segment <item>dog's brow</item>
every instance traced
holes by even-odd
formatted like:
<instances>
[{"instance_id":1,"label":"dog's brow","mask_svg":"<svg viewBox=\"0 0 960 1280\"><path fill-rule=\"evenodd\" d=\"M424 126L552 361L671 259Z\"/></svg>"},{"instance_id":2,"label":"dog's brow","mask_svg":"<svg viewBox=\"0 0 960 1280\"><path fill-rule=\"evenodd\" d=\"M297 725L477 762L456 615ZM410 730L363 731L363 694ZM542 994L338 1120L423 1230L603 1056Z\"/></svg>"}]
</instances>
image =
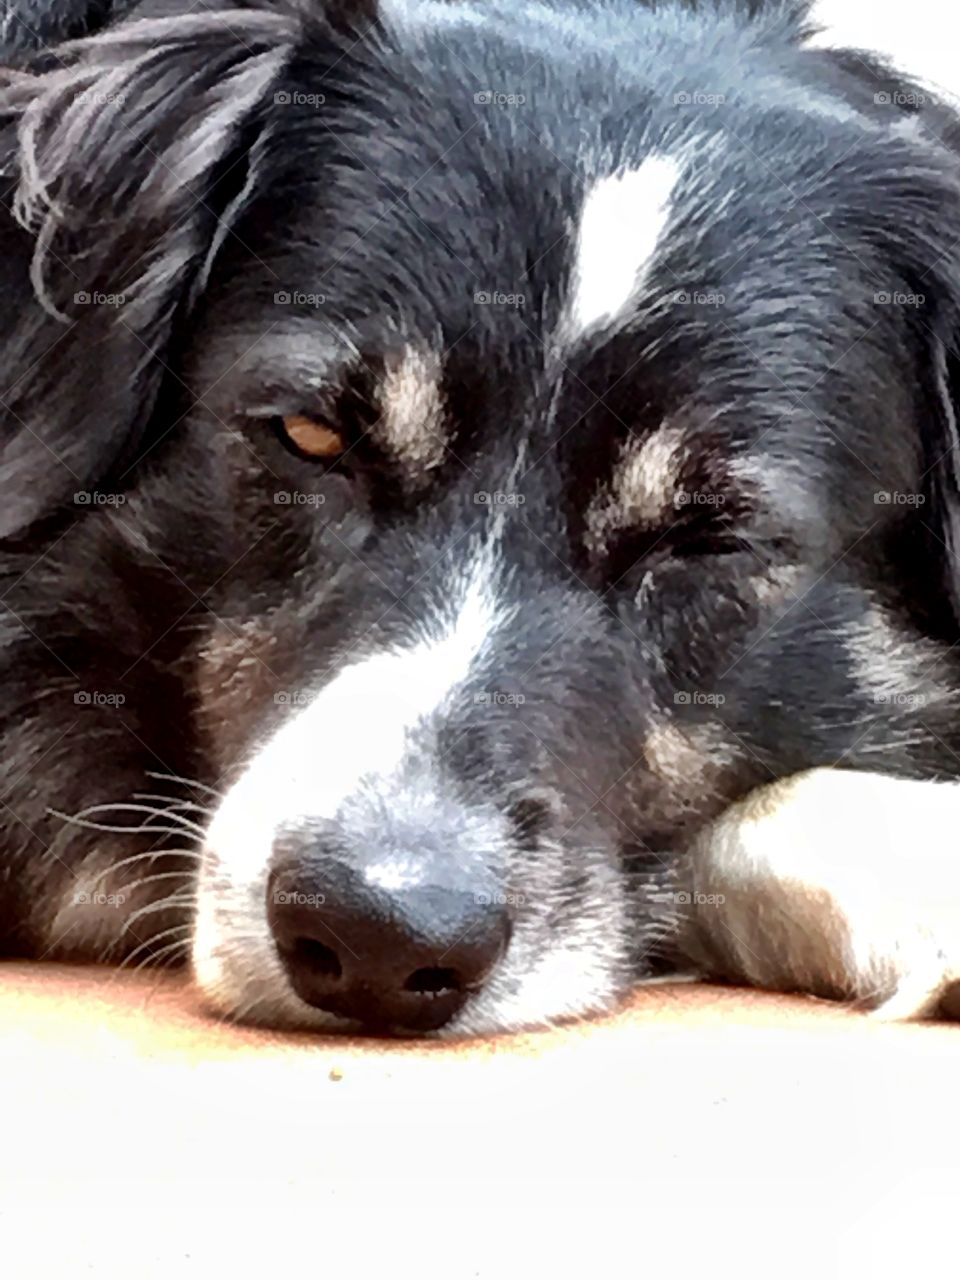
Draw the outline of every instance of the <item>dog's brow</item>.
<instances>
[{"instance_id":1,"label":"dog's brow","mask_svg":"<svg viewBox=\"0 0 960 1280\"><path fill-rule=\"evenodd\" d=\"M441 360L435 353L409 348L401 359L389 365L380 388L379 399L382 410L381 418L372 429L373 434L395 459L411 482L421 481L429 471L440 465L445 454L446 425L441 383Z\"/></svg>"},{"instance_id":2,"label":"dog's brow","mask_svg":"<svg viewBox=\"0 0 960 1280\"><path fill-rule=\"evenodd\" d=\"M218 343L211 366L224 369L221 377L234 382L247 411L275 392L308 392L342 384L348 371L360 362L356 350L346 341L339 342L332 337L310 331L281 334L272 333L255 342L249 335L230 334L226 340Z\"/></svg>"},{"instance_id":3,"label":"dog's brow","mask_svg":"<svg viewBox=\"0 0 960 1280\"><path fill-rule=\"evenodd\" d=\"M688 450L687 434L676 426L664 425L640 442L628 442L616 464L610 481L595 498L587 512L587 541L591 550L600 551L606 546L611 536L624 529L659 526L674 513L674 499Z\"/></svg>"}]
</instances>

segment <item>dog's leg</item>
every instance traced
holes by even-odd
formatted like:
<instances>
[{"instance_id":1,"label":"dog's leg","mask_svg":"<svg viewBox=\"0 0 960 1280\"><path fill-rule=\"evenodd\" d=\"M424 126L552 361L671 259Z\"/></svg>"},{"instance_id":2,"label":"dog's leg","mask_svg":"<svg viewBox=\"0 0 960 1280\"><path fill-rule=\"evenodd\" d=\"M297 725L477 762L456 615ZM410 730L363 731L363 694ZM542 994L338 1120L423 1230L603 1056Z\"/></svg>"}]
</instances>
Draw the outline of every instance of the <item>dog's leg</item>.
<instances>
[{"instance_id":1,"label":"dog's leg","mask_svg":"<svg viewBox=\"0 0 960 1280\"><path fill-rule=\"evenodd\" d=\"M960 978L960 784L924 782L835 769L817 769L761 789L736 806L702 834L694 849L690 898L691 954L708 973L773 989L798 991L864 1003L884 1018L916 1018L935 1014L948 987Z\"/></svg>"}]
</instances>

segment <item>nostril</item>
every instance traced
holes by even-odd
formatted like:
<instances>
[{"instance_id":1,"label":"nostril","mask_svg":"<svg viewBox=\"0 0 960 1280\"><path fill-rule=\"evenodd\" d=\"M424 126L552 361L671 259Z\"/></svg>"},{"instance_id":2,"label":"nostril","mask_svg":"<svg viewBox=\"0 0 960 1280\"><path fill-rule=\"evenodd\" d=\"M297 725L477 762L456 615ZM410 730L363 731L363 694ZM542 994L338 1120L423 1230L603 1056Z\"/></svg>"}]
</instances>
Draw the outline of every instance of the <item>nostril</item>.
<instances>
[{"instance_id":1,"label":"nostril","mask_svg":"<svg viewBox=\"0 0 960 1280\"><path fill-rule=\"evenodd\" d=\"M292 947L292 959L301 969L315 977L340 978L342 974L342 966L338 955L333 949L313 939L298 936Z\"/></svg>"},{"instance_id":2,"label":"nostril","mask_svg":"<svg viewBox=\"0 0 960 1280\"><path fill-rule=\"evenodd\" d=\"M388 891L366 867L351 867L342 857L310 856L309 848L298 857L282 846L268 880L266 910L276 952L293 992L308 1005L373 1029L432 1031L451 1021L473 994L481 989L507 949L512 921L493 884L469 874L463 884L455 860L440 869L454 881L447 883L428 858L421 877Z\"/></svg>"},{"instance_id":3,"label":"nostril","mask_svg":"<svg viewBox=\"0 0 960 1280\"><path fill-rule=\"evenodd\" d=\"M422 994L438 995L462 990L463 986L459 973L455 969L436 967L422 967L410 974L404 984L404 990Z\"/></svg>"}]
</instances>

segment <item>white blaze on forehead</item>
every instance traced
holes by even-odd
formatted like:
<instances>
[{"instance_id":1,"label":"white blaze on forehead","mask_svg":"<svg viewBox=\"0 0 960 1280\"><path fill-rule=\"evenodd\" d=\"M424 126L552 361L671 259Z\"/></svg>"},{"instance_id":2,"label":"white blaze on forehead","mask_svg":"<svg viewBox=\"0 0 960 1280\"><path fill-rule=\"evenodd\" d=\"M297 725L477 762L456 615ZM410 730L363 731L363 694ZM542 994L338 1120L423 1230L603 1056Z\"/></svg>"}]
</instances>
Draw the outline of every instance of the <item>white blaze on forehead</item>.
<instances>
[{"instance_id":1,"label":"white blaze on forehead","mask_svg":"<svg viewBox=\"0 0 960 1280\"><path fill-rule=\"evenodd\" d=\"M578 230L573 296L570 310L573 333L578 335L612 320L624 310L640 284L667 223L671 196L681 172L678 163L666 155L652 155L636 169L623 171L595 182L586 195Z\"/></svg>"}]
</instances>

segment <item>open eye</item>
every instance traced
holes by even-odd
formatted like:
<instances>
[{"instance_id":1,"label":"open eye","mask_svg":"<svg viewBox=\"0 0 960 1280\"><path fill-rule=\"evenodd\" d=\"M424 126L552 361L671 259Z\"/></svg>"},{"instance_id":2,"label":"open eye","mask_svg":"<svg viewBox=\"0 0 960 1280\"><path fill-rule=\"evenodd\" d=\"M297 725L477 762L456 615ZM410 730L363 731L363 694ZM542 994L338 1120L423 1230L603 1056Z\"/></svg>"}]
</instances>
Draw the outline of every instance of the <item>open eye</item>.
<instances>
[{"instance_id":1,"label":"open eye","mask_svg":"<svg viewBox=\"0 0 960 1280\"><path fill-rule=\"evenodd\" d=\"M334 461L345 453L348 446L344 435L324 422L304 415L287 415L277 420L276 429L282 443L293 452L303 458L324 461Z\"/></svg>"}]
</instances>

